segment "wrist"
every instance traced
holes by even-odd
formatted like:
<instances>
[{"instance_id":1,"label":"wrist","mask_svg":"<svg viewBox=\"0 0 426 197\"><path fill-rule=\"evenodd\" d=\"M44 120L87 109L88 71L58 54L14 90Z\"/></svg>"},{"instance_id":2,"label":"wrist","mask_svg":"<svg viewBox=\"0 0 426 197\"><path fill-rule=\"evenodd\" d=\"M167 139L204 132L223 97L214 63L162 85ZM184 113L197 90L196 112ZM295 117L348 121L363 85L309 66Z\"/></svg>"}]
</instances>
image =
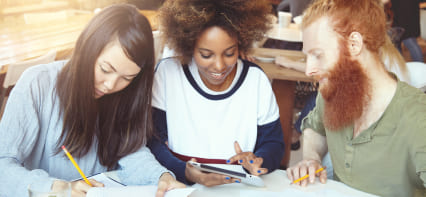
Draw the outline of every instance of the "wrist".
<instances>
[{"instance_id":1,"label":"wrist","mask_svg":"<svg viewBox=\"0 0 426 197\"><path fill-rule=\"evenodd\" d=\"M165 172L163 173L162 173L159 179L160 181L163 180L167 180L174 179L174 178L169 172Z\"/></svg>"},{"instance_id":2,"label":"wrist","mask_svg":"<svg viewBox=\"0 0 426 197\"><path fill-rule=\"evenodd\" d=\"M314 164L315 163L321 165L322 161L321 163L321 160L313 158L304 158L303 161L304 159L307 163L307 165Z\"/></svg>"},{"instance_id":3,"label":"wrist","mask_svg":"<svg viewBox=\"0 0 426 197\"><path fill-rule=\"evenodd\" d=\"M192 175L191 177L188 167L188 165L185 169L185 178L187 182L191 182L195 183L197 181L193 180Z\"/></svg>"}]
</instances>

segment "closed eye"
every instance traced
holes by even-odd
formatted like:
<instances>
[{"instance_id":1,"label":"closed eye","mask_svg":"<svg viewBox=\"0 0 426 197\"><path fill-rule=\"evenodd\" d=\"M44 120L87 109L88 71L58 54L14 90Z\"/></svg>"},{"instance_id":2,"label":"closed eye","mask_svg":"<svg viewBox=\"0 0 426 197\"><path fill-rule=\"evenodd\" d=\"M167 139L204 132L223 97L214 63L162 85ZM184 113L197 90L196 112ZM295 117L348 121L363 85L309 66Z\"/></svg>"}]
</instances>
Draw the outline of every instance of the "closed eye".
<instances>
[{"instance_id":1,"label":"closed eye","mask_svg":"<svg viewBox=\"0 0 426 197\"><path fill-rule=\"evenodd\" d=\"M102 65L99 65L100 68L102 72L107 73L111 73L111 71L107 69Z\"/></svg>"},{"instance_id":2,"label":"closed eye","mask_svg":"<svg viewBox=\"0 0 426 197\"><path fill-rule=\"evenodd\" d=\"M135 78L133 77L121 77L125 80L127 81L131 81Z\"/></svg>"},{"instance_id":3,"label":"closed eye","mask_svg":"<svg viewBox=\"0 0 426 197\"><path fill-rule=\"evenodd\" d=\"M316 53L315 58L319 59L322 58L323 55L321 54L317 54Z\"/></svg>"},{"instance_id":4,"label":"closed eye","mask_svg":"<svg viewBox=\"0 0 426 197\"><path fill-rule=\"evenodd\" d=\"M234 52L230 54L225 54L225 56L230 57L232 57L236 54Z\"/></svg>"},{"instance_id":5,"label":"closed eye","mask_svg":"<svg viewBox=\"0 0 426 197\"><path fill-rule=\"evenodd\" d=\"M200 53L201 57L207 59L211 57L212 55L211 54L207 55L202 55L204 54Z\"/></svg>"}]
</instances>

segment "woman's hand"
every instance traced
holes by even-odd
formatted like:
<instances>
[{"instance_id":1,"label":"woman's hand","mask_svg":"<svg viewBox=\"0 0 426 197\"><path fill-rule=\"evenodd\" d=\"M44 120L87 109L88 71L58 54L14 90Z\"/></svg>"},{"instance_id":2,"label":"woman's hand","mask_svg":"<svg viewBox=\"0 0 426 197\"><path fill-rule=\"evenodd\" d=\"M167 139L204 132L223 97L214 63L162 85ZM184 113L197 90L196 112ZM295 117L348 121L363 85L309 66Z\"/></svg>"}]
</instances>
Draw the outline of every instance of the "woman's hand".
<instances>
[{"instance_id":1,"label":"woman's hand","mask_svg":"<svg viewBox=\"0 0 426 197\"><path fill-rule=\"evenodd\" d=\"M238 143L239 142L234 142L234 147L237 154L229 159L227 162L232 163L236 161L240 164L246 169L250 172L250 174L258 176L264 174L268 173L268 169L264 168L260 168L263 162L263 158L259 157L258 157L251 152L242 152L242 151Z\"/></svg>"},{"instance_id":2,"label":"woman's hand","mask_svg":"<svg viewBox=\"0 0 426 197\"><path fill-rule=\"evenodd\" d=\"M211 173L203 172L192 166L191 164L187 163L186 166L185 175L187 180L204 185L205 186L210 187L218 185L226 184L235 182L240 183L241 181L240 179L234 178L228 176L215 173ZM190 160L196 162L195 158Z\"/></svg>"},{"instance_id":3,"label":"woman's hand","mask_svg":"<svg viewBox=\"0 0 426 197\"><path fill-rule=\"evenodd\" d=\"M160 178L158 184L157 192L156 193L156 197L163 197L165 193L166 192L173 189L180 188L185 188L186 186L186 185L178 181L169 173L163 173Z\"/></svg>"},{"instance_id":4,"label":"woman's hand","mask_svg":"<svg viewBox=\"0 0 426 197\"><path fill-rule=\"evenodd\" d=\"M315 177L318 176L321 183L326 183L327 177L327 173L325 169L320 172L316 173L314 172L317 170L321 168L322 167L320 162L316 160L310 159L306 160L303 160L294 166L287 168L287 175L290 181L292 182L308 174L309 174L309 177L294 184L302 185L300 186L305 186L309 183L312 183L311 184L315 182Z\"/></svg>"},{"instance_id":5,"label":"woman's hand","mask_svg":"<svg viewBox=\"0 0 426 197\"><path fill-rule=\"evenodd\" d=\"M86 194L91 187L91 186L87 184L84 180L81 180L77 181L71 182L71 189L72 187L71 196L74 197L85 197L86 195ZM93 179L89 179L89 181L92 185L94 187L104 187L104 184L97 181ZM60 184L60 182L54 181L53 186L52 184L52 189L59 184Z\"/></svg>"}]
</instances>

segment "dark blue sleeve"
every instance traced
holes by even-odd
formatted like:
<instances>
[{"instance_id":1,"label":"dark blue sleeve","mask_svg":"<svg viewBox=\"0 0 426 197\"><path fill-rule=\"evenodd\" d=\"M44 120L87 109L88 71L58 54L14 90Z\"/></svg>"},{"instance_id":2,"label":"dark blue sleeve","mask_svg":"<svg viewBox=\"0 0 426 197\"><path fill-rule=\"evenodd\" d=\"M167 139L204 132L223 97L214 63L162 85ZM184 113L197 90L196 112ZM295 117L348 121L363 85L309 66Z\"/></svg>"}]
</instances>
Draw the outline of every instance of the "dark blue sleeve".
<instances>
[{"instance_id":1,"label":"dark blue sleeve","mask_svg":"<svg viewBox=\"0 0 426 197\"><path fill-rule=\"evenodd\" d=\"M294 127L297 131L301 133L302 132L300 126L301 128L302 121L316 105L316 101L317 91L313 91L308 97L305 102L305 104L298 119L297 120L294 125Z\"/></svg>"},{"instance_id":2,"label":"dark blue sleeve","mask_svg":"<svg viewBox=\"0 0 426 197\"><path fill-rule=\"evenodd\" d=\"M184 183L189 185L193 183L186 180L185 173L186 166L186 162L182 161L172 154L167 145L165 144L168 139L167 129L166 112L157 108L153 108L153 118L154 126L155 130L154 135L149 141L147 145L156 158L160 163L162 165L171 171L175 174L177 180Z\"/></svg>"},{"instance_id":3,"label":"dark blue sleeve","mask_svg":"<svg viewBox=\"0 0 426 197\"><path fill-rule=\"evenodd\" d=\"M285 152L285 149L282 129L279 117L277 120L272 122L265 125L258 125L258 134L255 148L254 153L257 157L263 158L263 162L262 167L268 169L268 172L271 172L280 167L280 164Z\"/></svg>"}]
</instances>

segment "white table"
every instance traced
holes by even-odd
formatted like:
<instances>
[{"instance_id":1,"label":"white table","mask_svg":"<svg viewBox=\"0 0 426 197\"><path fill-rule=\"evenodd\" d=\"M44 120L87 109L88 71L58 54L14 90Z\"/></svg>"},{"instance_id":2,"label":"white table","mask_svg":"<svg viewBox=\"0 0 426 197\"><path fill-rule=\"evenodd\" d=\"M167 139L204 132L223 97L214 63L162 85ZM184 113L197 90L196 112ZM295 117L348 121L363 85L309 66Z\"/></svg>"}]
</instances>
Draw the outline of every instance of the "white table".
<instances>
[{"instance_id":1,"label":"white table","mask_svg":"<svg viewBox=\"0 0 426 197\"><path fill-rule=\"evenodd\" d=\"M334 196L334 194L338 194L338 196L349 196L370 197L375 196L352 188L342 183L328 179L326 184L319 183L318 181L314 184L303 187L295 185L290 185L290 180L287 178L286 171L282 170L275 170L273 173L261 176L266 186L262 188L249 186L241 183L236 183L211 187L207 187L197 184L193 185L192 187L197 189L189 197L215 197L219 196L224 197L229 197L242 196L247 197L247 195L258 196L280 196L285 193L296 192L293 196L297 196L297 194L301 194L305 196L325 196Z\"/></svg>"},{"instance_id":2,"label":"white table","mask_svg":"<svg viewBox=\"0 0 426 197\"><path fill-rule=\"evenodd\" d=\"M324 196L331 197L336 196L343 197L347 196L356 197L372 197L376 196L352 188L340 182L329 180L324 184L317 182L306 187L302 187L297 185L290 185L290 180L287 178L286 171L282 170L276 170L269 174L261 176L265 184L265 187L255 187L240 183L234 183L212 187L208 187L198 184L193 185L189 187L196 188L189 197L233 197L240 196L244 197L256 196L282 196L283 193L288 194L292 192L293 196ZM113 179L118 180L115 172L104 173Z\"/></svg>"}]
</instances>

